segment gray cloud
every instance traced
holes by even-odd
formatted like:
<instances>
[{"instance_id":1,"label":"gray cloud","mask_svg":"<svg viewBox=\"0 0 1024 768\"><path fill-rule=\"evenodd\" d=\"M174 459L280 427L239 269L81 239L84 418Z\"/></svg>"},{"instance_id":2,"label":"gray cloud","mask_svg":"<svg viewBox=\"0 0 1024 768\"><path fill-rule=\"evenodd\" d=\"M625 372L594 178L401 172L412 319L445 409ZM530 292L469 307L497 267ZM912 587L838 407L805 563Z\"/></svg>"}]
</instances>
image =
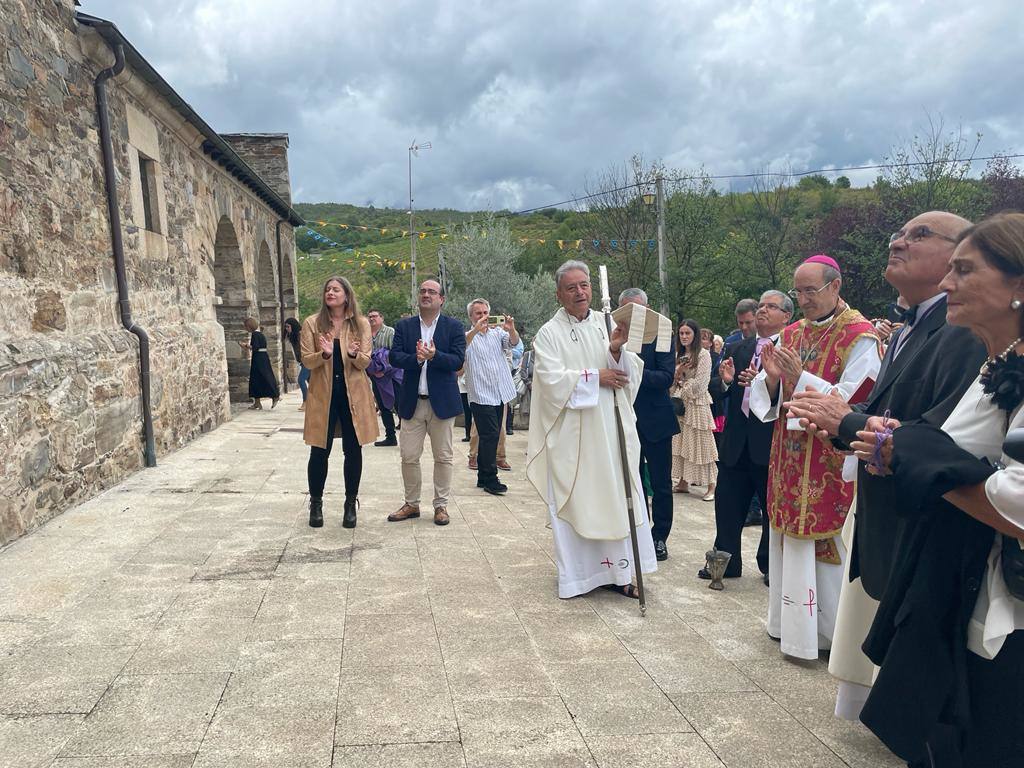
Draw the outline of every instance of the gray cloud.
<instances>
[{"instance_id":1,"label":"gray cloud","mask_svg":"<svg viewBox=\"0 0 1024 768\"><path fill-rule=\"evenodd\" d=\"M83 10L114 21L167 80L219 131L288 131L294 195L300 201L339 201L403 207L407 194L407 148L411 139L432 140L434 148L414 161L416 207L523 208L559 201L583 190L586 178L637 153L677 166L728 174L788 165L795 170L878 162L894 142L911 136L929 113L984 134L981 152L1024 150L1024 108L1018 95L1024 20L1013 0L968 4L949 2L770 2L743 0L650 0L641 4L589 1L507 3L393 0L370 3L336 0L181 0L171 3L128 4L120 0L83 0ZM857 182L871 181L875 172L849 174Z\"/></svg>"}]
</instances>

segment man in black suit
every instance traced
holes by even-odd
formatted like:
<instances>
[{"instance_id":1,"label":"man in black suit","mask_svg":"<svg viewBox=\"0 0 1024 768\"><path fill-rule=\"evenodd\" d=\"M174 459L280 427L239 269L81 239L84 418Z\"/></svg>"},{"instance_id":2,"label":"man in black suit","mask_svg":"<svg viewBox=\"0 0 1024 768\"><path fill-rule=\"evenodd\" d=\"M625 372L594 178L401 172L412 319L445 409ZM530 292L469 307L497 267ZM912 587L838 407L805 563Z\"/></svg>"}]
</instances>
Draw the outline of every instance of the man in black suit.
<instances>
[{"instance_id":1,"label":"man in black suit","mask_svg":"<svg viewBox=\"0 0 1024 768\"><path fill-rule=\"evenodd\" d=\"M844 448L857 439L856 432L865 428L869 416L883 414L887 411L902 423L929 423L940 427L976 376L986 356L983 345L966 328L947 326L945 295L937 287L946 273L957 235L971 223L951 213L932 211L913 218L890 239L886 279L909 303L903 327L891 337L874 387L864 402L853 406L814 392L796 394L789 415L802 419L819 430L827 431ZM861 578L865 592L877 601L886 587L899 534L899 523L892 510L899 508L891 478L871 475L862 462L858 469L856 531L850 562L850 580Z\"/></svg>"},{"instance_id":2,"label":"man in black suit","mask_svg":"<svg viewBox=\"0 0 1024 768\"><path fill-rule=\"evenodd\" d=\"M651 516L656 560L663 561L668 558L667 543L673 520L673 498L671 474L671 445L673 436L680 432L678 420L673 411L668 391L672 384L675 370L674 341L667 352L657 352L654 341L641 346L640 356L644 364L642 379L634 404L637 428L641 449L640 458L641 470L646 461L652 489ZM635 303L648 307L648 297L642 289L629 288L620 293L619 304Z\"/></svg>"},{"instance_id":3,"label":"man in black suit","mask_svg":"<svg viewBox=\"0 0 1024 768\"><path fill-rule=\"evenodd\" d=\"M758 497L762 509L767 509L768 465L774 422L762 423L749 409L750 383L760 370L760 356L764 347L777 342L779 334L791 320L794 309L791 298L781 291L769 290L761 296L755 316L756 334L724 349L723 360L711 381L710 387L725 393L727 413L719 460L719 475L715 498L716 536L714 548L732 554L725 573L727 579L742 575L741 539L752 495ZM766 579L768 571L768 515L762 515L762 533L757 553L758 568ZM700 578L708 579L711 575L703 568L697 573Z\"/></svg>"},{"instance_id":4,"label":"man in black suit","mask_svg":"<svg viewBox=\"0 0 1024 768\"><path fill-rule=\"evenodd\" d=\"M887 411L904 424L922 423L941 426L974 379L987 354L982 343L965 328L946 324L946 299L938 286L946 273L957 235L971 223L954 214L932 211L913 218L890 238L886 279L909 304L902 327L891 337L877 380L866 400L852 407L835 398L811 392L795 394L789 415L833 438L838 447L847 448L872 415L882 415ZM898 559L906 524L902 509L907 504L897 496L893 478L870 474L863 463L858 463L856 504L848 581L843 587L829 671L841 679L838 713L846 717L855 717L871 682L872 669L859 650ZM951 734L936 733L932 745L935 755L946 751ZM844 696L851 704L845 707Z\"/></svg>"}]
</instances>

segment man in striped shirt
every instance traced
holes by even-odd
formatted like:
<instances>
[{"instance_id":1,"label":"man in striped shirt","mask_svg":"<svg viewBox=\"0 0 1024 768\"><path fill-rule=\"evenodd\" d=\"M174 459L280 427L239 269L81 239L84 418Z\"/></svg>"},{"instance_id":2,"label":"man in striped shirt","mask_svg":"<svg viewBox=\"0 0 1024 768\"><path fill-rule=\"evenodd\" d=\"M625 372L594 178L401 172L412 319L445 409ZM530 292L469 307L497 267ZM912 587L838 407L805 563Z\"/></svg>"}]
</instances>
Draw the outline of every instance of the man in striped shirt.
<instances>
[{"instance_id":1,"label":"man in striped shirt","mask_svg":"<svg viewBox=\"0 0 1024 768\"><path fill-rule=\"evenodd\" d=\"M467 308L471 328L466 335L465 378L470 405L479 436L479 443L477 459L478 479L477 486L492 494L499 495L507 492L507 486L498 481L496 455L505 404L514 400L516 394L506 354L520 340L512 316L506 316L501 326L490 324L490 306L487 300L479 298L470 302Z\"/></svg>"}]
</instances>

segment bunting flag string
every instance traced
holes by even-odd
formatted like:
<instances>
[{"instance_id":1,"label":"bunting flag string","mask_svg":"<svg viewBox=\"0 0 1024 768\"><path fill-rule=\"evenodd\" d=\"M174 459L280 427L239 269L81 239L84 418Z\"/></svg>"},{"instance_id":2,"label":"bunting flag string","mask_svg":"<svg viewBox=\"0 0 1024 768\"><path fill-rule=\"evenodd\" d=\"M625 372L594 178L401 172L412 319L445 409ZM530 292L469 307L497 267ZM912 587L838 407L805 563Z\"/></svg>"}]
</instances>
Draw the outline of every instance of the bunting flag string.
<instances>
[{"instance_id":1,"label":"bunting flag string","mask_svg":"<svg viewBox=\"0 0 1024 768\"><path fill-rule=\"evenodd\" d=\"M550 241L545 238L537 238L519 237L518 242L523 245L534 244L544 245L550 242L556 244L559 250L581 250L585 241L596 250L600 250L605 243L611 251L619 250L628 251L642 246L653 252L658 242L654 239L640 240L636 239L622 240L616 238L606 239L595 239L587 241L580 239L571 240L561 239ZM333 248L349 248L321 234L310 227L305 227L306 233L315 240ZM356 226L344 224L330 224L345 229L353 229L368 230L366 226ZM426 232L417 232L418 239L423 240L431 234ZM452 236L448 233L439 233L440 240L445 240ZM408 237L409 230L401 230L402 237ZM372 254L367 254L373 258L381 259L380 255ZM377 230L383 234L387 232L387 227ZM480 235L486 239L488 233L484 230ZM469 236L463 235L462 240L469 240ZM321 225L326 225L326 222L317 222ZM391 265L399 263L390 261Z\"/></svg>"}]
</instances>

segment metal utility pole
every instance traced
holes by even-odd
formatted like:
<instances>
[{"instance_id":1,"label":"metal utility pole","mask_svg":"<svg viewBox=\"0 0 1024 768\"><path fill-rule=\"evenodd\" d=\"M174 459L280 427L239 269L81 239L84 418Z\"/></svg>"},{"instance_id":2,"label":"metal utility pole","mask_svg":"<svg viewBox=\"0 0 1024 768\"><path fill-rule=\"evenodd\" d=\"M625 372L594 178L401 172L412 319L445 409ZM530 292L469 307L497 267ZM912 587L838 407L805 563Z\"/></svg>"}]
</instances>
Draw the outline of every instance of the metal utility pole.
<instances>
[{"instance_id":1,"label":"metal utility pole","mask_svg":"<svg viewBox=\"0 0 1024 768\"><path fill-rule=\"evenodd\" d=\"M661 313L666 316L670 315L667 299L667 271L664 240L665 240L665 203L663 177L659 174L656 178L657 231L658 263L659 280L663 298L661 306Z\"/></svg>"},{"instance_id":2,"label":"metal utility pole","mask_svg":"<svg viewBox=\"0 0 1024 768\"><path fill-rule=\"evenodd\" d=\"M412 185L412 161L413 155L418 155L419 149L429 149L433 146L429 141L417 145L415 138L408 149L409 216L410 222L409 229L410 247L411 285L411 307L414 311L417 306L417 292L418 288L416 262L416 248L418 237L414 224L414 215Z\"/></svg>"}]
</instances>

